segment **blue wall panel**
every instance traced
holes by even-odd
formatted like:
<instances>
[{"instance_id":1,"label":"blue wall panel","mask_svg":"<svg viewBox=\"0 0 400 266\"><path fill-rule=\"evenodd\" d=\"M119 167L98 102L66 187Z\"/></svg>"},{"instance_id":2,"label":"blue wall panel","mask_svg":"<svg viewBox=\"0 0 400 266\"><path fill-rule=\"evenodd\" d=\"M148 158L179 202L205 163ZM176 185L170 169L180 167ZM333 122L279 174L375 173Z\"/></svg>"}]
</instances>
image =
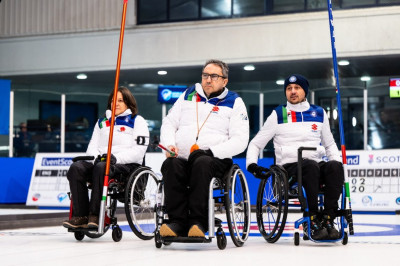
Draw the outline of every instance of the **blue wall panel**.
<instances>
[{"instance_id":1,"label":"blue wall panel","mask_svg":"<svg viewBox=\"0 0 400 266\"><path fill-rule=\"evenodd\" d=\"M34 163L34 158L0 158L0 164L2 168L2 173L0 177L0 204L12 204L21 203L25 204L26 201L30 183L32 171Z\"/></svg>"}]
</instances>

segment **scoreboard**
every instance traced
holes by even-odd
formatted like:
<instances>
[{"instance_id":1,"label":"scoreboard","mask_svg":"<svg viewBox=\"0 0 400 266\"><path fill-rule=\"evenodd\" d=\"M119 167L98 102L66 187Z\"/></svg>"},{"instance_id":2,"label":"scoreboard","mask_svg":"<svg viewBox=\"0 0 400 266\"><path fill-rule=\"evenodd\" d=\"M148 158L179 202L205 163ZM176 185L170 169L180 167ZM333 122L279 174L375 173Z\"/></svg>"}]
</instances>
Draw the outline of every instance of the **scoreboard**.
<instances>
[{"instance_id":1,"label":"scoreboard","mask_svg":"<svg viewBox=\"0 0 400 266\"><path fill-rule=\"evenodd\" d=\"M395 150L351 151L347 151L347 170L349 181L352 210L368 210L391 211L400 210L400 150Z\"/></svg>"}]
</instances>

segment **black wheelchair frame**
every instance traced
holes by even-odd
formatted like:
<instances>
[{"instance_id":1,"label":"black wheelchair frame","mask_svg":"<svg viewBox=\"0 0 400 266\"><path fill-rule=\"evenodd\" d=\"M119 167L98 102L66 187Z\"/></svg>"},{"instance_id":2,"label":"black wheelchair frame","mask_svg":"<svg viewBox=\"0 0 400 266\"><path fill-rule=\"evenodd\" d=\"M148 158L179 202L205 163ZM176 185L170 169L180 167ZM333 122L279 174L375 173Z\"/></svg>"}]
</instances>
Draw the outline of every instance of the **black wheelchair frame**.
<instances>
[{"instance_id":1,"label":"black wheelchair frame","mask_svg":"<svg viewBox=\"0 0 400 266\"><path fill-rule=\"evenodd\" d=\"M297 183L289 184L287 172L281 166L275 165L271 166L269 171L261 181L258 191L256 213L258 227L261 234L268 243L275 243L281 236L285 227L288 211L288 207L299 207L299 204L291 204L290 201L294 199L298 199L301 207L305 214L302 218L294 222L294 244L299 246L300 238L299 226L305 223L310 224L310 219L306 193L302 185L302 154L303 150L316 150L316 148L310 147L300 147L298 150L298 166ZM341 241L344 246L348 243L349 228L351 235L353 230L352 225L351 209L346 209L345 190L343 186L340 202L340 210L337 211L335 221L339 228L340 238L332 240L315 240L304 235L302 240L310 240L314 242L336 242ZM323 191L319 195L319 206L322 210L323 204ZM307 226L308 236L311 236L310 230L310 226Z\"/></svg>"},{"instance_id":2,"label":"black wheelchair frame","mask_svg":"<svg viewBox=\"0 0 400 266\"><path fill-rule=\"evenodd\" d=\"M157 190L157 204L155 210L155 221L156 229L154 233L155 237L155 244L158 249L165 245L169 245L174 242L189 243L210 243L216 236L218 248L222 250L227 246L227 240L222 225L222 221L215 217L216 204L220 210L224 207L226 214L229 232L233 242L237 247L242 247L249 235L250 229L250 217L251 213L250 198L247 181L243 172L235 163L226 174L223 179L214 177L211 181L209 188L208 223L208 234L204 237L162 237L160 234L160 226L168 220L164 201L163 180L159 182ZM219 194L214 197L214 193ZM217 227L217 231L215 233L215 227Z\"/></svg>"},{"instance_id":3,"label":"black wheelchair frame","mask_svg":"<svg viewBox=\"0 0 400 266\"><path fill-rule=\"evenodd\" d=\"M137 226L141 224L135 221L136 216L132 210L136 199L141 197L140 193L144 193L145 188L147 185L147 181L150 175L153 178L157 178L155 174L151 171L151 168L144 166L139 166L127 177L122 175L122 174L114 176L109 180L105 212L104 227L103 233L98 233L98 229L94 228L76 228L74 229L68 228L68 232L73 232L76 239L80 241L86 236L90 238L98 238L105 234L111 226L112 230L112 238L116 243L122 239L122 231L118 224L116 213L118 200L124 204L125 214L131 229L137 236L141 238L150 236L144 235L138 231ZM74 158L74 161L81 160L93 160L94 156L81 156ZM69 219L72 219L73 211L72 205L73 195L68 192L71 202L70 206ZM137 187L137 191L133 191L131 187ZM142 180L141 184L137 183L137 180ZM141 177L146 177L146 180L142 179Z\"/></svg>"}]
</instances>

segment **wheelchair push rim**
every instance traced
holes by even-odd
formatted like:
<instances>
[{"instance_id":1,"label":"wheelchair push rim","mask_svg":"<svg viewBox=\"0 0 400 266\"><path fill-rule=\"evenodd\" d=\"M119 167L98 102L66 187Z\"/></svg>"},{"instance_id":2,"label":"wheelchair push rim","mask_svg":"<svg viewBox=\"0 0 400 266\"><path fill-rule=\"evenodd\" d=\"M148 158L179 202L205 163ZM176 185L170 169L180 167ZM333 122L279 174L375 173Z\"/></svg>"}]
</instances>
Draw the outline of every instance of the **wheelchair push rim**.
<instances>
[{"instance_id":1,"label":"wheelchair push rim","mask_svg":"<svg viewBox=\"0 0 400 266\"><path fill-rule=\"evenodd\" d=\"M232 175L228 176L226 183L225 202L226 212L229 231L233 242L238 247L242 246L247 239L249 235L250 227L250 217L251 213L250 199L247 181L244 174L238 166L234 165L231 171Z\"/></svg>"},{"instance_id":2,"label":"wheelchair push rim","mask_svg":"<svg viewBox=\"0 0 400 266\"><path fill-rule=\"evenodd\" d=\"M148 168L140 168L132 174L128 182L125 198L125 212L131 229L141 240L149 240L153 238L156 227L156 222L155 217L157 188L159 181L156 175Z\"/></svg>"}]
</instances>

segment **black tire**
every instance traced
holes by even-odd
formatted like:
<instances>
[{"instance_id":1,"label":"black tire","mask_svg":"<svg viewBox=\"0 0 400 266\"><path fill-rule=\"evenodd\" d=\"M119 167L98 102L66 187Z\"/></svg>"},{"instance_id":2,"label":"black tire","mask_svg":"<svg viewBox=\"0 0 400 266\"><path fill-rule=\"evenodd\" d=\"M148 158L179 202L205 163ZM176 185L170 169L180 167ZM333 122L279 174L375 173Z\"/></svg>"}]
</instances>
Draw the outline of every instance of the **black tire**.
<instances>
[{"instance_id":1,"label":"black tire","mask_svg":"<svg viewBox=\"0 0 400 266\"><path fill-rule=\"evenodd\" d=\"M155 234L154 241L155 239L155 244L156 248L161 248L162 246L161 236L160 236L159 232L156 232Z\"/></svg>"},{"instance_id":2,"label":"black tire","mask_svg":"<svg viewBox=\"0 0 400 266\"><path fill-rule=\"evenodd\" d=\"M294 243L297 247L299 245L300 241L299 233L297 232L295 233L294 234Z\"/></svg>"},{"instance_id":3,"label":"black tire","mask_svg":"<svg viewBox=\"0 0 400 266\"><path fill-rule=\"evenodd\" d=\"M85 235L85 234L84 232L76 231L78 232L74 232L74 236L76 240L80 241L84 239Z\"/></svg>"},{"instance_id":4,"label":"black tire","mask_svg":"<svg viewBox=\"0 0 400 266\"><path fill-rule=\"evenodd\" d=\"M224 250L225 249L227 245L227 241L226 236L223 230L221 229L223 228L218 228L217 233L217 245L220 250Z\"/></svg>"},{"instance_id":5,"label":"black tire","mask_svg":"<svg viewBox=\"0 0 400 266\"><path fill-rule=\"evenodd\" d=\"M257 195L256 212L257 222L260 233L268 243L275 243L281 236L285 226L288 212L288 187L286 173L278 167L274 166L270 168L272 173L269 178L263 179L260 183Z\"/></svg>"},{"instance_id":6,"label":"black tire","mask_svg":"<svg viewBox=\"0 0 400 266\"><path fill-rule=\"evenodd\" d=\"M119 242L122 238L123 233L120 227L119 226L115 226L112 231L112 238L114 241L115 242Z\"/></svg>"},{"instance_id":7,"label":"black tire","mask_svg":"<svg viewBox=\"0 0 400 266\"><path fill-rule=\"evenodd\" d=\"M149 240L153 238L156 227L155 213L156 207L157 188L159 181L156 175L147 167L140 167L133 173L132 173L127 184L125 194L125 212L130 227L136 236L143 240Z\"/></svg>"},{"instance_id":8,"label":"black tire","mask_svg":"<svg viewBox=\"0 0 400 266\"><path fill-rule=\"evenodd\" d=\"M249 235L250 229L250 217L251 213L250 198L247 182L245 176L243 172L237 165L233 165L228 174L225 178L225 206L228 226L231 237L233 242L237 247L241 247L247 239Z\"/></svg>"},{"instance_id":9,"label":"black tire","mask_svg":"<svg viewBox=\"0 0 400 266\"><path fill-rule=\"evenodd\" d=\"M347 245L348 241L348 236L347 232L344 232L344 236L342 240L342 244L345 245Z\"/></svg>"}]
</instances>

